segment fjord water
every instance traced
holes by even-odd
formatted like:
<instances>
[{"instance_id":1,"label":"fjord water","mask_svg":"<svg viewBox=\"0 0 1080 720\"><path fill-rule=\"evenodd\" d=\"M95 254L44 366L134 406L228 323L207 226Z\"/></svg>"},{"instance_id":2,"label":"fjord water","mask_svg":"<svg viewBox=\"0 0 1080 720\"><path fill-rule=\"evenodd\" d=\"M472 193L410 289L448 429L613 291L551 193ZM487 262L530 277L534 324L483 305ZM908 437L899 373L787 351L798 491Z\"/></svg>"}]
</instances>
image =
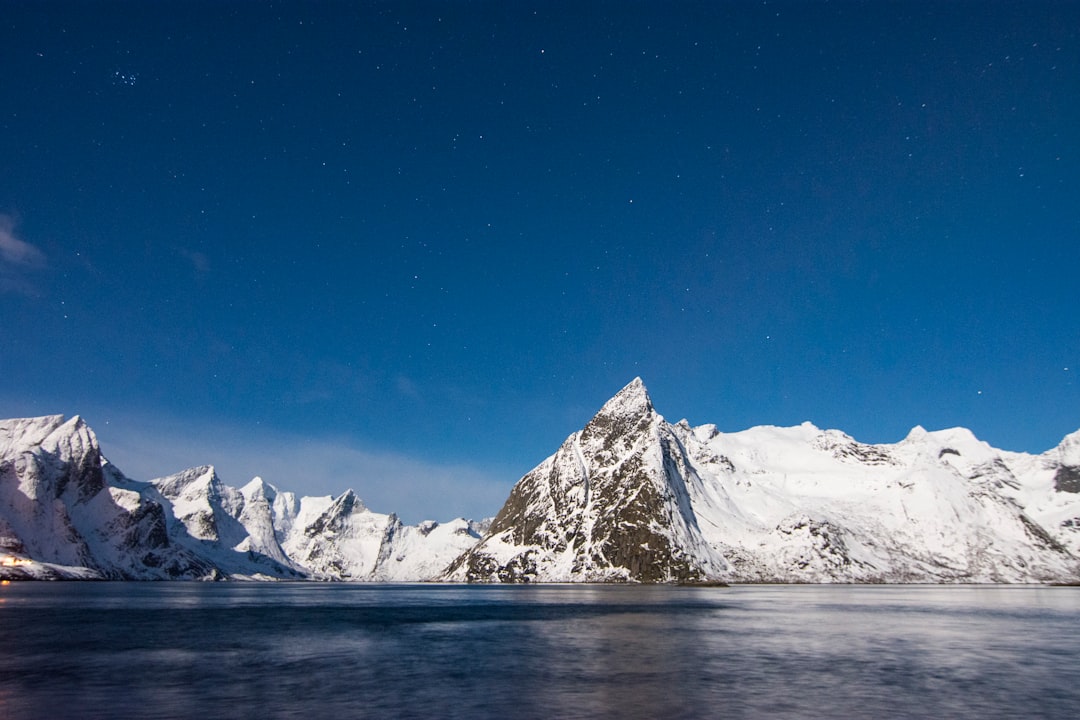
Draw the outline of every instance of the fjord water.
<instances>
[{"instance_id":1,"label":"fjord water","mask_svg":"<svg viewBox=\"0 0 1080 720\"><path fill-rule=\"evenodd\" d=\"M13 583L0 586L0 717L10 720L29 718L411 718L704 718L860 718L1074 718L1080 709L1080 587L740 586L729 588L638 586L497 586L193 583Z\"/></svg>"}]
</instances>

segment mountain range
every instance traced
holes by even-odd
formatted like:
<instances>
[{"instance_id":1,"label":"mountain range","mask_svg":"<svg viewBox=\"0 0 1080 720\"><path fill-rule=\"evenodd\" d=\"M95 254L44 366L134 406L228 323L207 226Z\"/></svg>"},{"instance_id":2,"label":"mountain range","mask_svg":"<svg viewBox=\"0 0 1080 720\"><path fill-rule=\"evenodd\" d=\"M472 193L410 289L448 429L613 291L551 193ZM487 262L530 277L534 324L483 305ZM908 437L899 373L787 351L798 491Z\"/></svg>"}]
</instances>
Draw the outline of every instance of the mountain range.
<instances>
[{"instance_id":1,"label":"mountain range","mask_svg":"<svg viewBox=\"0 0 1080 720\"><path fill-rule=\"evenodd\" d=\"M502 508L491 521L456 520L405 525L394 515L371 511L351 489L336 497L298 497L256 478L239 489L224 484L210 465L149 481L130 480L103 456L94 434L81 418L56 416L0 421L0 579L230 579L379 581L716 583L720 582L981 583L1080 582L1080 430L1041 455L996 450L962 427L932 432L916 427L898 444L864 444L837 430L822 430L808 423L793 427L762 426L727 434L710 425L669 424L655 409L642 381L636 378L605 404L591 420L516 484Z\"/></svg>"},{"instance_id":2,"label":"mountain range","mask_svg":"<svg viewBox=\"0 0 1080 720\"><path fill-rule=\"evenodd\" d=\"M369 511L351 489L336 497L296 497L256 478L240 489L223 484L212 466L198 467L145 483L127 478L102 456L96 437L81 418L46 417L0 421L0 579L219 579L407 581L434 576L478 540L486 526L461 519L442 524L430 521L407 527L395 516Z\"/></svg>"}]
</instances>

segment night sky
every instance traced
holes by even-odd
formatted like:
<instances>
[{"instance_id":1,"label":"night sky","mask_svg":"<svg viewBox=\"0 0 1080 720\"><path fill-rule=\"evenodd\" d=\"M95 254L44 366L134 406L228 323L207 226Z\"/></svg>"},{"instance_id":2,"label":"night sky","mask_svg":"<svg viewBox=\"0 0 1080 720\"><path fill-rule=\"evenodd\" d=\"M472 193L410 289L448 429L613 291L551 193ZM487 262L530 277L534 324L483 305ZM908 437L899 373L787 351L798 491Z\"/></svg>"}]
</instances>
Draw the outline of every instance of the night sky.
<instances>
[{"instance_id":1,"label":"night sky","mask_svg":"<svg viewBox=\"0 0 1080 720\"><path fill-rule=\"evenodd\" d=\"M962 424L996 447L1042 453L1080 423L1080 3L425 2L421 3L65 3L0 0L0 417L81 413L121 470L141 480L212 462L229 485L256 476L306 495L354 488L371 508L410 520L493 515L512 485L635 376L642 376L661 414L731 430L809 421L868 442L897 442L917 423L934 430Z\"/></svg>"}]
</instances>

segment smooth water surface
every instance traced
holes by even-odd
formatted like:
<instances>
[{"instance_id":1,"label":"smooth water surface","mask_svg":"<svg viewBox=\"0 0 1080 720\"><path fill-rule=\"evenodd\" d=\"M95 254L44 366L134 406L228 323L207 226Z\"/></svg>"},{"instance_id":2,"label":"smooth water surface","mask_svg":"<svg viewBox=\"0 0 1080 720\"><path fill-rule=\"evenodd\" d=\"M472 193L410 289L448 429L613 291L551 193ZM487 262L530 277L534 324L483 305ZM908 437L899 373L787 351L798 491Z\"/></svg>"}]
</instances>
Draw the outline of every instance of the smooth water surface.
<instances>
[{"instance_id":1,"label":"smooth water surface","mask_svg":"<svg viewBox=\"0 0 1080 720\"><path fill-rule=\"evenodd\" d=\"M411 718L836 718L1075 718L1080 712L1080 587L745 586L718 588L635 586L507 586L190 583L13 583L0 586L0 718Z\"/></svg>"}]
</instances>

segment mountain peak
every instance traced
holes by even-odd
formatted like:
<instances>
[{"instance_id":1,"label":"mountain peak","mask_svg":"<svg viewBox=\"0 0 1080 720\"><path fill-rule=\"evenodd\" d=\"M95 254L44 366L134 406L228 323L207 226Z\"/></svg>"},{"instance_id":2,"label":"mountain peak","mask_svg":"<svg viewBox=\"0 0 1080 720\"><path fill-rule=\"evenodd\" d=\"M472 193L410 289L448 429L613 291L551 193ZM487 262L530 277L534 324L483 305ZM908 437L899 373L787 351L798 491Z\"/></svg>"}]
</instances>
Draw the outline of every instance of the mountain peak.
<instances>
[{"instance_id":1,"label":"mountain peak","mask_svg":"<svg viewBox=\"0 0 1080 720\"><path fill-rule=\"evenodd\" d=\"M595 440L605 447L610 448L617 442L628 447L636 442L635 438L640 436L662 418L655 411L647 390L640 378L635 378L607 402L603 406L582 430L580 440L586 446Z\"/></svg>"},{"instance_id":2,"label":"mountain peak","mask_svg":"<svg viewBox=\"0 0 1080 720\"><path fill-rule=\"evenodd\" d=\"M1055 453L1059 456L1061 462L1070 465L1076 465L1080 466L1080 429L1065 436L1059 445L1048 452Z\"/></svg>"},{"instance_id":3,"label":"mountain peak","mask_svg":"<svg viewBox=\"0 0 1080 720\"><path fill-rule=\"evenodd\" d=\"M277 495L277 488L263 480L260 476L256 476L244 486L240 490L241 494L250 501L251 498L261 497L269 502L273 502Z\"/></svg>"},{"instance_id":4,"label":"mountain peak","mask_svg":"<svg viewBox=\"0 0 1080 720\"><path fill-rule=\"evenodd\" d=\"M927 430L921 425L915 425L909 432L904 439L904 442L914 443L925 439L928 434Z\"/></svg>"},{"instance_id":5,"label":"mountain peak","mask_svg":"<svg viewBox=\"0 0 1080 720\"><path fill-rule=\"evenodd\" d=\"M335 499L331 508L334 515L343 517L351 514L354 512L361 512L367 509L357 494L350 488L344 492Z\"/></svg>"},{"instance_id":6,"label":"mountain peak","mask_svg":"<svg viewBox=\"0 0 1080 720\"><path fill-rule=\"evenodd\" d=\"M648 392L640 376L637 376L630 381L618 394L644 395L647 399L648 395Z\"/></svg>"},{"instance_id":7,"label":"mountain peak","mask_svg":"<svg viewBox=\"0 0 1080 720\"><path fill-rule=\"evenodd\" d=\"M50 415L32 418L10 419L0 421L0 454L15 450L16 446L26 448L40 445L44 439L64 423L64 415Z\"/></svg>"},{"instance_id":8,"label":"mountain peak","mask_svg":"<svg viewBox=\"0 0 1080 720\"><path fill-rule=\"evenodd\" d=\"M601 408L582 430L569 436L557 452L524 476L516 485L480 543L457 559L447 572L447 578L489 582L574 581L693 582L716 579L726 565L721 553L706 545L691 507L684 472L689 462L676 436L655 410L641 378L635 378Z\"/></svg>"},{"instance_id":9,"label":"mountain peak","mask_svg":"<svg viewBox=\"0 0 1080 720\"><path fill-rule=\"evenodd\" d=\"M599 415L643 415L652 413L654 409L648 391L640 377L636 377L625 386L600 409Z\"/></svg>"}]
</instances>

